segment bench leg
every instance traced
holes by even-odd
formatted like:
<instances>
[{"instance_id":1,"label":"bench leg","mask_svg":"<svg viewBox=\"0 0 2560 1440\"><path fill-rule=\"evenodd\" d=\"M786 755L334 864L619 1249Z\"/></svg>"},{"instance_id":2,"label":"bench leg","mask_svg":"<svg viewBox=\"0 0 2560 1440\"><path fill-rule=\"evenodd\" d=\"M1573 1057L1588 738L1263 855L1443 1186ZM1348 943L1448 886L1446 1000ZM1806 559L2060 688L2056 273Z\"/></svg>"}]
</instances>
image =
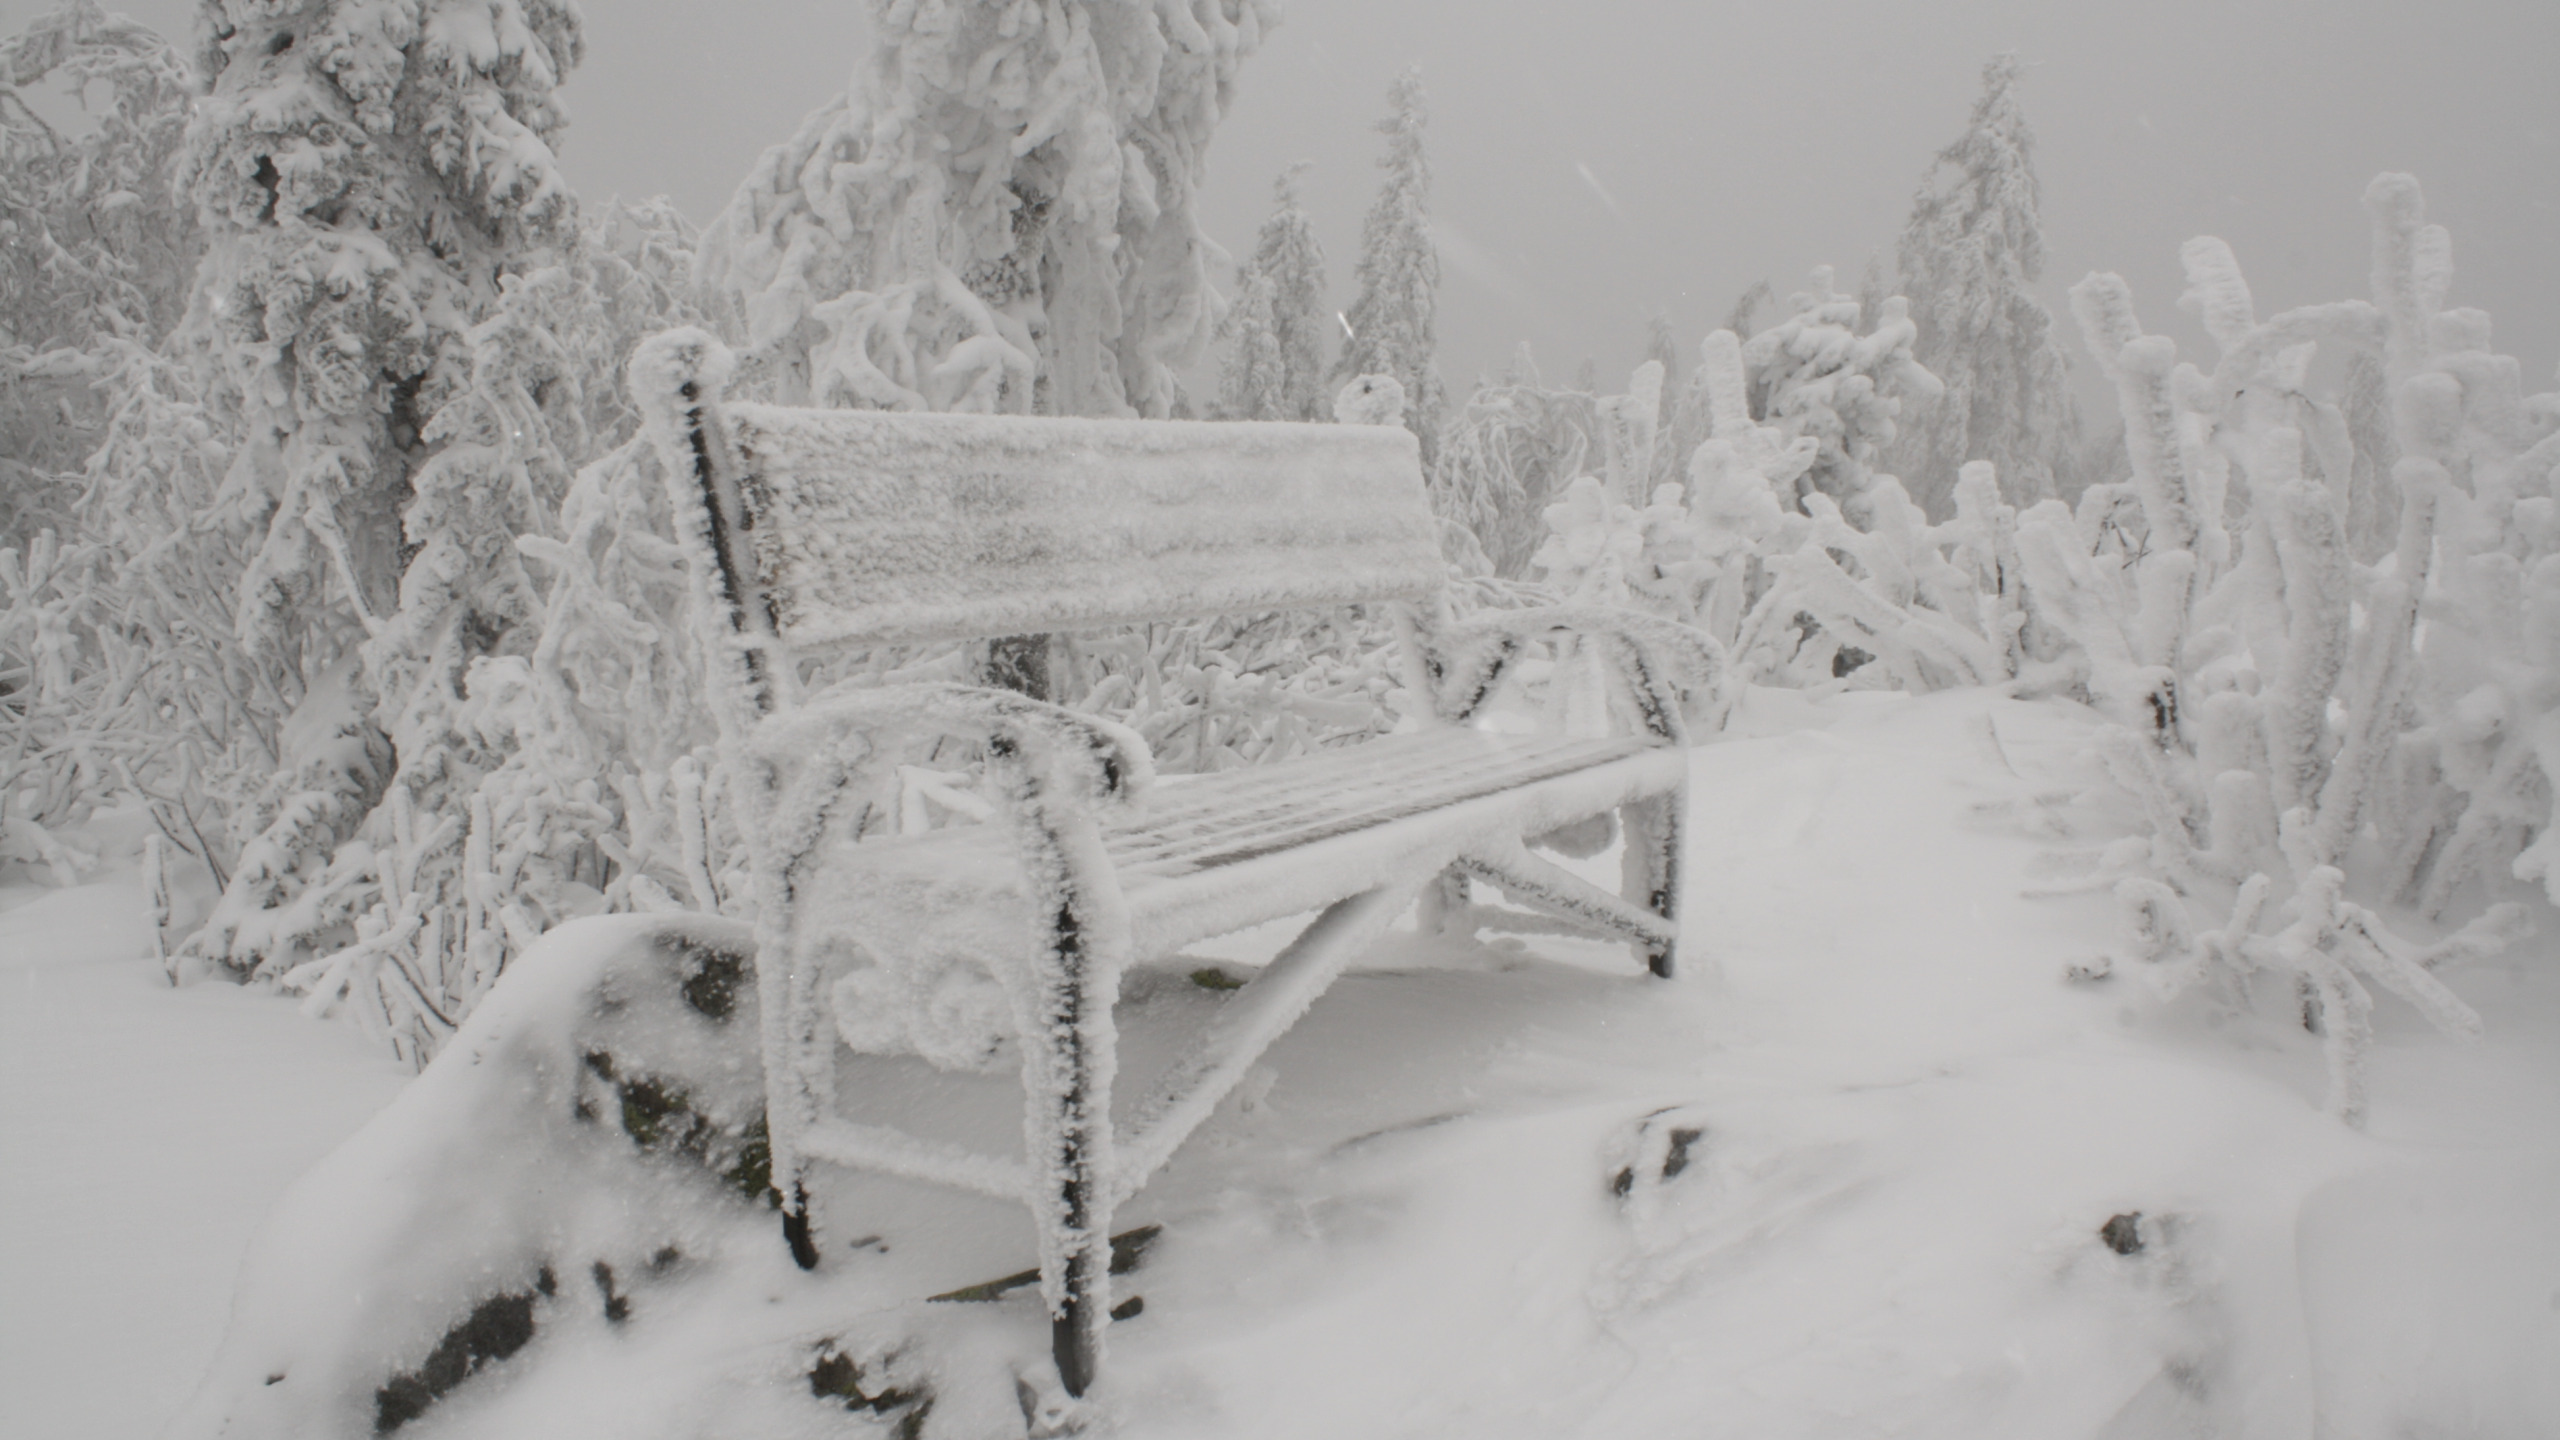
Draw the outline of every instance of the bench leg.
<instances>
[{"instance_id":1,"label":"bench leg","mask_svg":"<svg viewBox=\"0 0 2560 1440\"><path fill-rule=\"evenodd\" d=\"M780 1203L783 1236L797 1266L814 1271L821 1255L799 1138L832 1106L833 1031L817 1004L814 960L793 955L788 929L759 927L757 961L771 1182Z\"/></svg>"},{"instance_id":2,"label":"bench leg","mask_svg":"<svg viewBox=\"0 0 2560 1440\"><path fill-rule=\"evenodd\" d=\"M1461 866L1496 886L1515 904L1543 912L1598 934L1613 934L1627 940L1641 963L1653 969L1653 957L1668 952L1676 931L1638 897L1615 894L1529 852L1524 845L1515 842L1481 848L1461 859Z\"/></svg>"},{"instance_id":3,"label":"bench leg","mask_svg":"<svg viewBox=\"0 0 2560 1440\"><path fill-rule=\"evenodd\" d=\"M1117 1044L1112 1012L1130 945L1128 922L1094 822L1068 805L1050 802L1036 776L1016 770L1024 870L1036 919L1029 966L1015 992L1023 1059L1026 1153L1032 1167L1030 1202L1040 1238L1042 1292L1052 1317L1052 1348L1062 1387L1080 1398L1096 1378L1109 1307L1109 1229L1114 1202L1114 1155L1110 1113Z\"/></svg>"},{"instance_id":4,"label":"bench leg","mask_svg":"<svg viewBox=\"0 0 2560 1440\"><path fill-rule=\"evenodd\" d=\"M1420 934L1431 935L1448 933L1452 926L1464 922L1471 905L1469 876L1462 867L1453 866L1443 871L1422 889L1417 908L1417 923Z\"/></svg>"},{"instance_id":5,"label":"bench leg","mask_svg":"<svg viewBox=\"0 0 2560 1440\"><path fill-rule=\"evenodd\" d=\"M1112 1208L1109 1125L1111 997L1091 982L1092 967L1071 907L1060 909L1052 951L1037 977L1042 1025L1026 1042L1027 1126L1036 1156L1035 1212L1041 1233L1043 1289L1052 1317L1052 1350L1062 1385L1071 1396L1081 1397L1096 1377L1109 1304L1109 1231Z\"/></svg>"},{"instance_id":6,"label":"bench leg","mask_svg":"<svg viewBox=\"0 0 2560 1440\"><path fill-rule=\"evenodd\" d=\"M1685 783L1673 791L1623 806L1621 815L1625 836L1622 865L1622 895L1630 903L1644 907L1677 929L1687 792ZM1675 943L1669 940L1640 942L1639 948L1651 973L1668 979L1676 968Z\"/></svg>"}]
</instances>

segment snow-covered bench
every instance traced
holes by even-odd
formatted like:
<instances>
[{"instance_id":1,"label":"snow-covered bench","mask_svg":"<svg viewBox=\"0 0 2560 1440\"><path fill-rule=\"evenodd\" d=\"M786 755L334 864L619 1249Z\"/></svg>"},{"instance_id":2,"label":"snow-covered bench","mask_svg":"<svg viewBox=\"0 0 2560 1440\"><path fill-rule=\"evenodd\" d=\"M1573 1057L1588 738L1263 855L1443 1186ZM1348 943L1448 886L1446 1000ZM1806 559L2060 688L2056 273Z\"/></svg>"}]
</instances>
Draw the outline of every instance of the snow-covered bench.
<instances>
[{"instance_id":1,"label":"snow-covered bench","mask_svg":"<svg viewBox=\"0 0 2560 1440\"><path fill-rule=\"evenodd\" d=\"M1018 1200L1033 1207L1061 1384L1080 1396L1092 1379L1109 1310L1109 1219L1351 961L1443 876L1483 879L1515 902L1624 939L1656 976L1673 972L1685 775L1681 699L1722 664L1703 634L1639 615L1589 607L1484 612L1454 624L1413 438L1399 426L1163 422L802 410L719 400L730 359L707 334L680 330L649 341L631 367L698 582L732 785L755 870L758 974L773 1172L794 1257L813 1269L819 1256L805 1175L826 1161ZM1154 787L1146 745L1126 728L1006 691L951 684L840 686L804 696L799 659L837 647L975 640L1242 612L1384 603L1411 606L1410 676L1443 723L1312 757ZM903 1024L942 1031L993 1005L1021 1054L1027 1161L845 1119L833 1103L840 1033L875 1048ZM1317 917L1224 1005L1142 1098L1114 1113L1114 1005L1124 967L1207 937L1310 911ZM1469 726L1524 645L1569 628L1602 655L1633 733L1612 738L1500 735ZM856 842L904 741L930 735L975 741L1003 803L1000 822ZM1535 838L1614 811L1622 818L1624 886L1615 895L1529 853Z\"/></svg>"}]
</instances>

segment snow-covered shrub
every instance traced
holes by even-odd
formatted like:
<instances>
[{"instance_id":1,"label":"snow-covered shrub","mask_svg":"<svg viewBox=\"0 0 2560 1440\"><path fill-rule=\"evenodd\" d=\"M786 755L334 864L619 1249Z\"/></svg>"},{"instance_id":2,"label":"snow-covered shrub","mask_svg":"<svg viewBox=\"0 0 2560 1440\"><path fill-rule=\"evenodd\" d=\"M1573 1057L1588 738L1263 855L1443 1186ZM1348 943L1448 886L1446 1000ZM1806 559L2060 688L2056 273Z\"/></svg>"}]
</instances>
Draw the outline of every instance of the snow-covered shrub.
<instances>
[{"instance_id":1,"label":"snow-covered shrub","mask_svg":"<svg viewBox=\"0 0 2560 1440\"><path fill-rule=\"evenodd\" d=\"M1997 546L2006 508L1997 499L1987 463L1968 472L1956 519L1933 527L1892 477L1882 477L1859 501L1864 523L1852 523L1846 509L1821 492L1804 496L1804 516L1789 518L1782 533L1790 548L1762 557L1768 586L1741 625L1735 647L1750 674L1805 687L1844 677L1851 685L1920 691L2003 683L2015 675L2014 612L2003 608L2001 594L1976 589L1974 572L1948 553L1967 558Z\"/></svg>"},{"instance_id":2,"label":"snow-covered shrub","mask_svg":"<svg viewBox=\"0 0 2560 1440\"><path fill-rule=\"evenodd\" d=\"M1897 434L1897 419L1908 406L1934 404L1942 389L1936 377L1913 357L1918 333L1901 296L1885 297L1875 315L1863 316L1860 300L1832 289L1833 270L1826 265L1813 271L1810 288L1791 297L1791 315L1741 346L1751 415L1791 440L1808 437L1816 442L1815 458L1804 473L1804 494L1818 491L1846 504L1862 496L1875 481L1875 462Z\"/></svg>"},{"instance_id":3,"label":"snow-covered shrub","mask_svg":"<svg viewBox=\"0 0 2560 1440\"><path fill-rule=\"evenodd\" d=\"M198 622L225 629L222 606L192 581L219 581L222 518L212 490L221 455L195 407L192 376L159 352L180 317L200 241L194 214L169 188L192 81L183 54L156 34L87 0L68 0L0 44L0 548L0 716L0 827L12 856L41 857L47 871L66 882L77 870L71 830L114 793L143 794L171 838L192 852L209 850L197 827L222 828L191 793L220 785L228 742L258 752L257 721L246 712L260 678L209 661ZM163 547L140 575L128 563L146 517L192 525L194 543ZM70 95L90 124L66 132L42 114L48 85ZM188 688L196 680L188 711L168 707L170 693Z\"/></svg>"},{"instance_id":4,"label":"snow-covered shrub","mask_svg":"<svg viewBox=\"0 0 2560 1440\"><path fill-rule=\"evenodd\" d=\"M79 653L100 629L100 588L88 572L99 560L92 546L67 553L54 531L44 529L21 548L0 549L0 725L0 861L44 865L57 885L72 886L90 861L56 830L85 817L89 798L114 787L122 771L146 760L152 738L144 728L96 724L105 692L132 679Z\"/></svg>"},{"instance_id":5,"label":"snow-covered shrub","mask_svg":"<svg viewBox=\"0 0 2560 1440\"><path fill-rule=\"evenodd\" d=\"M19 545L47 526L69 533L75 476L101 439L113 375L131 348L154 346L177 324L200 243L193 213L170 190L170 178L192 87L185 57L162 37L91 0L66 0L0 44L0 533ZM73 98L93 127L70 135L47 121L28 97L50 84Z\"/></svg>"},{"instance_id":6,"label":"snow-covered shrub","mask_svg":"<svg viewBox=\"0 0 2560 1440\"><path fill-rule=\"evenodd\" d=\"M1658 484L1640 506L1622 495L1629 484L1655 472L1646 450L1657 442L1659 362L1640 367L1628 394L1597 403L1613 462L1610 478L1584 477L1542 516L1552 535L1532 561L1567 593L1636 606L1704 629L1730 648L1739 673L1763 683L1828 684L1840 677L1917 689L2003 681L2015 673L2010 619L1996 579L1987 593L1976 589L1979 575L1998 575L2006 512L1978 474L1963 513L1945 526L1931 527L1893 479L1870 468L1905 397L1932 395L1936 381L1910 356L1914 332L1898 297L1885 300L1875 328L1859 334L1859 302L1831 290L1826 268L1783 321L1744 344L1726 330L1703 341L1685 409L1705 416L1705 436L1687 458L1689 484Z\"/></svg>"},{"instance_id":7,"label":"snow-covered shrub","mask_svg":"<svg viewBox=\"0 0 2560 1440\"><path fill-rule=\"evenodd\" d=\"M1480 384L1459 408L1440 437L1437 462L1428 477L1436 513L1471 531L1498 577L1523 577L1546 536L1543 511L1583 470L1586 459L1600 448L1597 397L1586 390L1558 389L1545 385L1524 343L1501 381Z\"/></svg>"},{"instance_id":8,"label":"snow-covered shrub","mask_svg":"<svg viewBox=\"0 0 2560 1440\"><path fill-rule=\"evenodd\" d=\"M2546 874L2525 836L2548 828L2553 794L2535 743L2555 695L2546 599L2560 588L2530 582L2552 552L2552 469L2560 457L2560 396L2523 400L2514 361L2489 354L2486 316L2442 307L2451 272L2449 237L2425 222L2415 181L2386 174L2365 195L2375 226L2374 300L2306 306L2261 321L2229 247L2209 236L2186 245L2187 297L2221 353L2212 371L2177 361L2173 341L2142 332L2121 279L2093 274L2072 292L2083 330L2119 393L2134 477L2128 487L2092 486L2076 515L2049 501L2017 519L2029 627L2061 639L2089 697L2121 723L2109 770L2142 805L2150 837L2141 872L2119 881L2146 970L2171 993L2207 976L2242 989L2255 972L2276 971L2303 989L2305 1020L2329 1036L2332 1109L2359 1118L2369 979L2387 986L2453 1034L2479 1024L2428 972L2498 948L2525 923L2520 907L2497 903L2433 947L2402 940L2346 893L2350 877L2442 916L2467 880L2494 861L2529 879ZM2312 380L2322 351L2376 359L2390 390L2399 526L2396 547L2371 564L2359 560L2348 536L2358 449L2347 416ZM2210 929L2191 914L2229 904L2229 920Z\"/></svg>"}]
</instances>

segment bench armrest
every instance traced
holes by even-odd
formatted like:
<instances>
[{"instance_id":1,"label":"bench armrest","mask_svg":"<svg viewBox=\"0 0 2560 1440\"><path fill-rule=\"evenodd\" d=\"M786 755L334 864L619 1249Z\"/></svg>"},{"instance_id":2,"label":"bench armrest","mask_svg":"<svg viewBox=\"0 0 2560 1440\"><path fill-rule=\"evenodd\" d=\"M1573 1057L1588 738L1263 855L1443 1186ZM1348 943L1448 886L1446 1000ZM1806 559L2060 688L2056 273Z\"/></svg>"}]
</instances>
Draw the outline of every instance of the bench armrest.
<instances>
[{"instance_id":1,"label":"bench armrest","mask_svg":"<svg viewBox=\"0 0 2560 1440\"><path fill-rule=\"evenodd\" d=\"M775 858L789 869L816 849L839 797L868 790L874 767L894 755L897 738L911 734L960 735L982 742L1002 773L1011 811L1029 802L1076 811L1136 799L1153 781L1152 759L1142 738L1126 727L1002 690L951 683L889 686L835 687L754 727L744 748L748 762L761 769L775 799L766 834Z\"/></svg>"},{"instance_id":2,"label":"bench armrest","mask_svg":"<svg viewBox=\"0 0 2560 1440\"><path fill-rule=\"evenodd\" d=\"M1528 642L1561 632L1599 640L1649 731L1670 743L1685 743L1684 709L1690 696L1705 692L1708 712L1718 718L1730 707L1729 671L1723 647L1707 632L1655 615L1603 604L1570 603L1511 610L1482 610L1442 630L1437 637L1436 708L1445 720L1464 724L1487 702L1520 649Z\"/></svg>"},{"instance_id":3,"label":"bench armrest","mask_svg":"<svg viewBox=\"0 0 2560 1440\"><path fill-rule=\"evenodd\" d=\"M1004 690L946 682L833 688L813 697L797 709L770 718L756 728L748 752L762 763L785 763L835 745L848 730L868 734L934 732L964 735L1039 763L1060 765L1059 779L1069 781L1091 799L1105 801L1135 799L1153 780L1152 760L1144 740L1128 727Z\"/></svg>"}]
</instances>

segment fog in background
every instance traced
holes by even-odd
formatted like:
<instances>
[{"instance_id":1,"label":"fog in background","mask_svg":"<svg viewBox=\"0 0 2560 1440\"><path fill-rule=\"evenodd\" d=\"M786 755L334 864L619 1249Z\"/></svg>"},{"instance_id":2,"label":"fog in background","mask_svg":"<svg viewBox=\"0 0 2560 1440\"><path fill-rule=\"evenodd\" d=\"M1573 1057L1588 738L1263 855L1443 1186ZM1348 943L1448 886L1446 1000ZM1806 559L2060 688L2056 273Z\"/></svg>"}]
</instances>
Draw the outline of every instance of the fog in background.
<instances>
[{"instance_id":1,"label":"fog in background","mask_svg":"<svg viewBox=\"0 0 2560 1440\"><path fill-rule=\"evenodd\" d=\"M2042 289L2060 317L2067 286L2092 268L2126 275L2148 328L2177 336L2186 356L2211 356L2202 332L2177 311L2180 242L2204 232L2232 243L2262 311L2368 294L2363 187L2377 170L2411 170L2456 243L2454 302L2491 311L2500 349L2522 358L2528 391L2551 387L2560 341L2560 0L2451 0L2426 6L2373 0L2122 0L2103 7L2022 0L1733 5L1612 0L1288 0L1283 22L1244 66L1236 102L1211 150L1204 220L1229 253L1248 252L1281 168L1313 160L1304 193L1326 247L1337 305L1350 302L1361 220L1377 186L1375 121L1396 72L1419 63L1431 96L1430 152L1443 263L1440 369L1458 392L1528 339L1551 381L1595 357L1608 390L1642 357L1648 318L1667 311L1686 352L1763 278L1785 297L1817 263L1836 264L1846 290L1872 255L1887 266L1913 191L1934 152L1963 131L1986 56L2013 48L2031 63L2022 99L2036 131L2050 258ZM854 75L867 45L867 6L844 0L714 4L667 0L586 0L587 59L563 90L573 116L562 161L585 198L667 193L698 223L716 213L753 159ZM195 8L178 0L109 4L182 36ZM0 26L16 31L43 7L0 0Z\"/></svg>"}]
</instances>

